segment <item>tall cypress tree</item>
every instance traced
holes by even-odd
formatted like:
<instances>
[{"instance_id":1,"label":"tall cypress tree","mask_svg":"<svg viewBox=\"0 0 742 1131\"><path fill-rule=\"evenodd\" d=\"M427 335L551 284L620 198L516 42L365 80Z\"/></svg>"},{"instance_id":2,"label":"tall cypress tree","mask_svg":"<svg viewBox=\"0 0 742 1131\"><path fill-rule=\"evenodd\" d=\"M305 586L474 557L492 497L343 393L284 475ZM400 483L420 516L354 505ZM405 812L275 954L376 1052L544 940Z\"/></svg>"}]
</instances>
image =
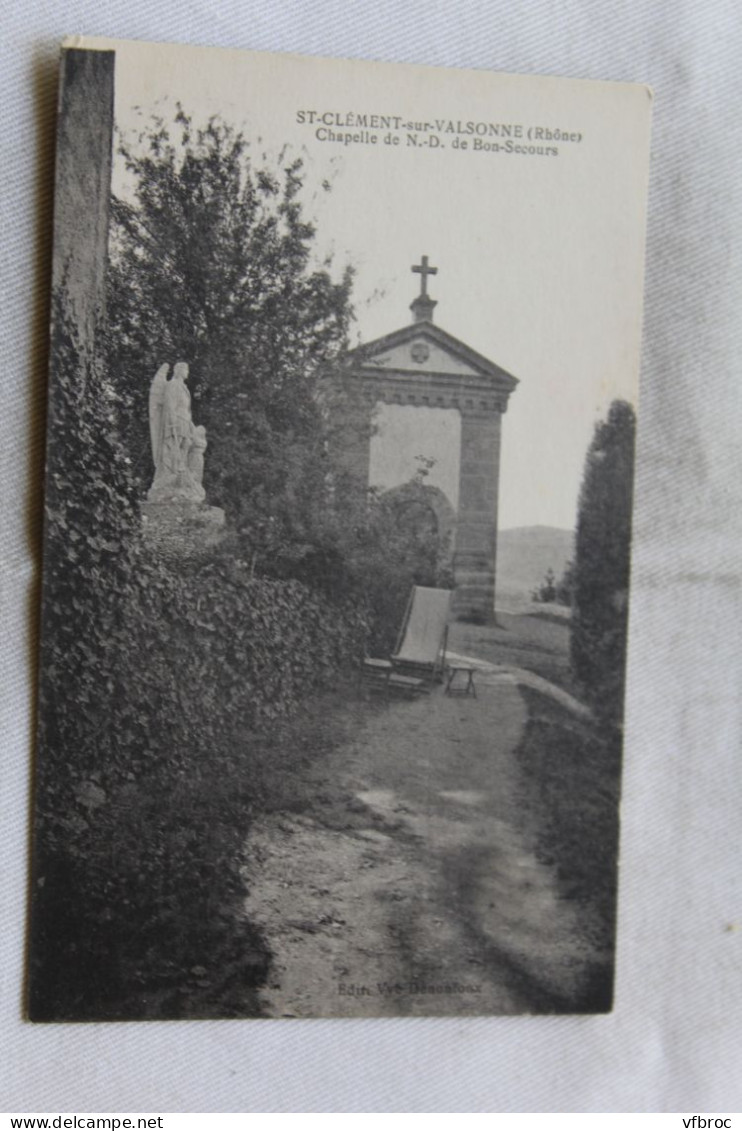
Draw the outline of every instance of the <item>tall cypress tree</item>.
<instances>
[{"instance_id":1,"label":"tall cypress tree","mask_svg":"<svg viewBox=\"0 0 742 1131\"><path fill-rule=\"evenodd\" d=\"M572 666L597 714L617 725L622 715L625 672L635 437L635 416L633 408L626 402L618 400L612 403L606 421L598 423L587 455L579 505L574 572L574 596L571 647Z\"/></svg>"}]
</instances>

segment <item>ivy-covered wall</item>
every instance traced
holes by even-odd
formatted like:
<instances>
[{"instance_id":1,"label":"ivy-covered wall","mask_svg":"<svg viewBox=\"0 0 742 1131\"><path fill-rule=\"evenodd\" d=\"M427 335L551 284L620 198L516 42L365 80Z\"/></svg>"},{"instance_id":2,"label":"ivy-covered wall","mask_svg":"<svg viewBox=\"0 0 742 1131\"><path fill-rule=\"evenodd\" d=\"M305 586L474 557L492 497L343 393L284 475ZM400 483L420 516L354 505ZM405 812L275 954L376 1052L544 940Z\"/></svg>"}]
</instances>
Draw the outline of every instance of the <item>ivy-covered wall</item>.
<instances>
[{"instance_id":1,"label":"ivy-covered wall","mask_svg":"<svg viewBox=\"0 0 742 1131\"><path fill-rule=\"evenodd\" d=\"M306 696L313 696L352 669L362 653L366 625L357 605L295 581L255 578L224 548L198 567L171 568L143 545L131 464L116 432L117 402L99 362L83 348L60 300L55 302L45 535L29 1013L36 1019L114 1018L206 1014L250 1013L250 1003L235 997L235 984L248 994L264 975L268 956L260 938L238 911L244 894L240 857L253 811L260 807L264 769L255 763L262 738Z\"/></svg>"},{"instance_id":2,"label":"ivy-covered wall","mask_svg":"<svg viewBox=\"0 0 742 1131\"><path fill-rule=\"evenodd\" d=\"M364 627L360 616L295 581L249 580L227 560L184 575L142 558L140 570L104 634L96 638L93 622L73 654L53 656L54 643L47 641L37 817L32 1014L38 1018L173 1016L194 979L219 1015L248 1008L235 997L235 981L247 991L264 974L268 955L248 922L239 920L241 855L252 813L261 806L265 768L255 765L256 740L300 702L352 670L362 649ZM226 1002L216 1007L214 995L226 978L230 983ZM188 1013L199 1010L189 998Z\"/></svg>"}]
</instances>

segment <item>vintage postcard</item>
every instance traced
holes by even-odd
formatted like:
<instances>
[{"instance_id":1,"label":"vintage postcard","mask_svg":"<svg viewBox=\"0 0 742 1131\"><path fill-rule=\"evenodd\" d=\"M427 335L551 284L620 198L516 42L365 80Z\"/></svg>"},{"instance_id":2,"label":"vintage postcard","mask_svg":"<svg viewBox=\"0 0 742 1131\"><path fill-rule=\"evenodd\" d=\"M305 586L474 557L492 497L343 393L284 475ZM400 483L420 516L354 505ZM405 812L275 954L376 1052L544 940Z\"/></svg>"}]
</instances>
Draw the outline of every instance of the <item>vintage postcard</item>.
<instances>
[{"instance_id":1,"label":"vintage postcard","mask_svg":"<svg viewBox=\"0 0 742 1131\"><path fill-rule=\"evenodd\" d=\"M57 151L38 756L28 1014L35 1021L601 1013L612 1009L623 700L651 92L641 86L77 38L62 48Z\"/></svg>"}]
</instances>

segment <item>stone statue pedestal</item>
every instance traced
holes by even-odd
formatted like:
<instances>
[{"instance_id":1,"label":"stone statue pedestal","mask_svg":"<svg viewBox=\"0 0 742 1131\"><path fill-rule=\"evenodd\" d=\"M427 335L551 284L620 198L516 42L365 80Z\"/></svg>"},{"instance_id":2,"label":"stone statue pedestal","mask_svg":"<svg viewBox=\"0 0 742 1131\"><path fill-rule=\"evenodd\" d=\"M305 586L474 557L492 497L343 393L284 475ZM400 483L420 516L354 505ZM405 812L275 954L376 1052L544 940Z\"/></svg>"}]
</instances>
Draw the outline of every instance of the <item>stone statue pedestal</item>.
<instances>
[{"instance_id":1,"label":"stone statue pedestal","mask_svg":"<svg viewBox=\"0 0 742 1131\"><path fill-rule=\"evenodd\" d=\"M167 501L148 501L141 504L144 542L162 560L175 563L195 563L207 557L222 540L226 532L224 511L220 508L206 505L190 500L175 499Z\"/></svg>"},{"instance_id":2,"label":"stone statue pedestal","mask_svg":"<svg viewBox=\"0 0 742 1131\"><path fill-rule=\"evenodd\" d=\"M186 470L175 475L169 476L157 476L147 495L147 502L151 504L168 505L192 504L196 506L203 504L205 497L205 492L202 486L193 480Z\"/></svg>"}]
</instances>

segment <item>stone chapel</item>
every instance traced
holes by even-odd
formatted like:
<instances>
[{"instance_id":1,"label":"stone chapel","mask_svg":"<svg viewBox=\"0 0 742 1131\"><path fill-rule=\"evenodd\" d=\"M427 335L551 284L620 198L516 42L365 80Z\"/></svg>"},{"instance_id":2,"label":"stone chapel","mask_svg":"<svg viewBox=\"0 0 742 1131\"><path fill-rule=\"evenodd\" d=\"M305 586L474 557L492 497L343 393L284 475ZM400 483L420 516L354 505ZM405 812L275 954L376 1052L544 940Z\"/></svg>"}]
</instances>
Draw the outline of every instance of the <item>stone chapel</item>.
<instances>
[{"instance_id":1,"label":"stone chapel","mask_svg":"<svg viewBox=\"0 0 742 1131\"><path fill-rule=\"evenodd\" d=\"M496 542L501 421L517 379L433 322L435 301L428 292L428 277L438 273L425 256L411 270L420 276L420 291L411 304L413 322L350 352L347 375L372 426L365 429L354 458L359 480L369 486L393 491L411 480L415 472L415 459L423 458L432 466L425 483L440 529L451 535L455 589L452 608L457 619L486 623L494 619Z\"/></svg>"}]
</instances>

